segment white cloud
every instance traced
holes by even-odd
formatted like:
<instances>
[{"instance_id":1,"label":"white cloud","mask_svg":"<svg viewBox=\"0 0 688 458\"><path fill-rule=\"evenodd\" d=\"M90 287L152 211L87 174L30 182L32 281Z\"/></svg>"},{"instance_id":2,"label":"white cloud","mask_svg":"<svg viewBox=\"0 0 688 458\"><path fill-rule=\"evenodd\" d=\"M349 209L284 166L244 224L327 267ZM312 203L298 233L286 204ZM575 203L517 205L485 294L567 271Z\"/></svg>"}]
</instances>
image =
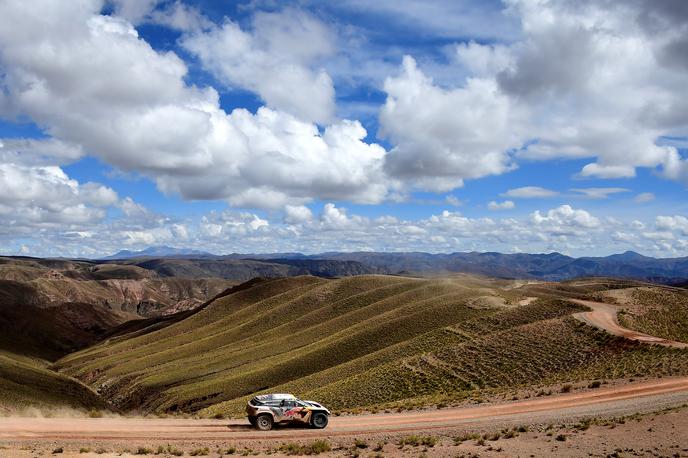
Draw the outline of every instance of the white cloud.
<instances>
[{"instance_id":1,"label":"white cloud","mask_svg":"<svg viewBox=\"0 0 688 458\"><path fill-rule=\"evenodd\" d=\"M306 222L312 220L313 216L311 210L307 207L303 206L299 206L287 205L285 208L285 222L289 224L294 224Z\"/></svg>"},{"instance_id":2,"label":"white cloud","mask_svg":"<svg viewBox=\"0 0 688 458\"><path fill-rule=\"evenodd\" d=\"M527 186L518 188L511 189L500 195L504 197L527 199L534 198L545 198L554 197L560 194L559 193L548 189L536 186Z\"/></svg>"},{"instance_id":3,"label":"white cloud","mask_svg":"<svg viewBox=\"0 0 688 458\"><path fill-rule=\"evenodd\" d=\"M317 60L332 53L334 49L330 31L316 18L298 10L289 9L276 13L259 12L253 16L251 30L245 32L238 24L227 19L222 26L187 36L181 41L184 47L199 58L203 65L228 87L236 86L256 92L270 107L293 114L303 120L324 123L330 121L334 114L334 88L330 76L323 70L316 67Z\"/></svg>"},{"instance_id":4,"label":"white cloud","mask_svg":"<svg viewBox=\"0 0 688 458\"><path fill-rule=\"evenodd\" d=\"M531 221L543 229L548 232L560 234L572 234L581 229L591 229L599 227L600 223L599 219L582 209L574 209L569 205L564 205L550 210L544 215L539 211L535 211L531 216Z\"/></svg>"},{"instance_id":5,"label":"white cloud","mask_svg":"<svg viewBox=\"0 0 688 458\"><path fill-rule=\"evenodd\" d=\"M389 157L387 170L392 174L431 190L442 191L461 185L463 179L503 173L512 168L511 157L542 160L581 158L593 158L579 172L582 177L614 179L635 177L637 167L655 168L667 178L688 183L688 161L667 138L684 138L688 132L688 100L683 96L688 83L688 60L681 51L688 42L688 19L685 10L643 0L631 2L599 2L587 0L506 0L509 13L521 22L523 36L511 42L485 45L471 42L453 47L459 65L447 66L457 74L468 74L458 85L440 87L418 70L413 60L405 58L403 75L388 79L384 89L390 94L380 116L382 129L395 146ZM465 156L473 158L473 163L466 165Z\"/></svg>"},{"instance_id":6,"label":"white cloud","mask_svg":"<svg viewBox=\"0 0 688 458\"><path fill-rule=\"evenodd\" d=\"M636 195L635 199L633 200L637 203L644 203L652 201L656 198L655 194L650 192L646 192Z\"/></svg>"},{"instance_id":7,"label":"white cloud","mask_svg":"<svg viewBox=\"0 0 688 458\"><path fill-rule=\"evenodd\" d=\"M688 236L688 218L683 216L678 215L676 216L656 216L656 226L659 230L668 231L675 231L679 232L682 236Z\"/></svg>"},{"instance_id":8,"label":"white cloud","mask_svg":"<svg viewBox=\"0 0 688 458\"><path fill-rule=\"evenodd\" d=\"M532 113L530 135L535 140L521 156L544 159L556 157L594 157L595 161L588 164L581 171L582 176L605 178L634 177L636 167L664 168L666 175L673 179L686 179L688 174L675 170L686 166L674 147L657 143L660 136L688 130L688 102L681 95L688 84L688 74L674 63L662 58L666 45L688 37L688 28L666 25L685 23L685 11L670 11L655 2L625 2L508 0L509 8L522 22L525 39L510 47L514 60L513 65L497 74L500 87L511 98L529 105ZM650 21L656 26L647 27Z\"/></svg>"},{"instance_id":9,"label":"white cloud","mask_svg":"<svg viewBox=\"0 0 688 458\"><path fill-rule=\"evenodd\" d=\"M163 244L199 249L221 254L234 252L253 253L295 251L314 253L329 251L427 251L431 252L478 251L513 252L517 249L526 252L545 252L558 251L578 256L609 254L630 249L657 256L684 256L688 254L688 246L684 232L688 230L688 219L679 215L644 222L598 217L583 209L574 209L567 205L533 213L529 217L497 218L471 218L456 212L444 211L426 218L406 220L387 215L371 218L350 213L328 202L317 217L306 217L305 212L299 218L288 221L270 220L250 212L211 212L198 220L161 218L139 219L135 224L130 218L94 223L86 231L82 228L67 230L45 225L38 236L32 233L22 236L13 230L9 234L0 229L0 243L19 253L22 245L30 246L32 255L101 256L115 252L125 245L133 249L140 249L150 245ZM291 209L292 216L304 210Z\"/></svg>"},{"instance_id":10,"label":"white cloud","mask_svg":"<svg viewBox=\"0 0 688 458\"><path fill-rule=\"evenodd\" d=\"M379 16L375 23L392 23L404 30L412 30L416 33L433 36L461 38L469 36L489 41L497 39L503 40L516 38L519 34L517 21L503 15L500 5L489 2L471 0L465 1L427 0L378 0L373 2L365 0L343 0L336 3L337 7L353 10L358 14L370 14Z\"/></svg>"},{"instance_id":11,"label":"white cloud","mask_svg":"<svg viewBox=\"0 0 688 458\"><path fill-rule=\"evenodd\" d=\"M202 14L197 7L188 5L179 0L171 2L159 0L112 0L108 1L113 5L113 14L122 18L136 25L143 23L151 23L164 26L181 31L195 31L208 28L212 26L212 22Z\"/></svg>"},{"instance_id":12,"label":"white cloud","mask_svg":"<svg viewBox=\"0 0 688 458\"><path fill-rule=\"evenodd\" d=\"M455 196L451 195L447 195L449 196L446 196L445 201L450 205L455 206L453 207L458 207L463 205L463 203L460 199Z\"/></svg>"},{"instance_id":13,"label":"white cloud","mask_svg":"<svg viewBox=\"0 0 688 458\"><path fill-rule=\"evenodd\" d=\"M238 206L280 208L286 204L301 205L316 198L371 203L381 202L396 184L386 177L383 170L385 151L380 145L364 143L367 133L357 121L339 121L320 131L317 126L286 113L263 107L254 114L239 108L228 114L219 108L218 95L212 88L200 88L185 84L187 68L175 53L154 51L123 18L98 15L98 4L70 2L66 5L44 0L27 8L20 1L0 4L0 67L4 73L5 116L28 116L65 144L73 144L121 170L137 172L154 179L163 192L177 193L186 199L222 199ZM260 31L260 44L276 52L286 52L301 41L288 41L294 27L316 41L310 33L319 26L304 17L283 29L269 29L276 17L262 16L255 20L254 31ZM291 57L307 60L328 46L311 42L306 48L292 50ZM309 106L317 104L314 98L308 97ZM280 81L271 73L270 80Z\"/></svg>"},{"instance_id":14,"label":"white cloud","mask_svg":"<svg viewBox=\"0 0 688 458\"><path fill-rule=\"evenodd\" d=\"M611 187L596 187L592 188L575 188L570 190L573 192L579 194L589 199L606 199L610 197L610 195L621 193L631 192L630 190L625 188Z\"/></svg>"},{"instance_id":15,"label":"white cloud","mask_svg":"<svg viewBox=\"0 0 688 458\"><path fill-rule=\"evenodd\" d=\"M70 144L54 139L0 139L0 160L4 163L11 163L27 165L61 165L73 162L81 158L84 154L83 149L76 145Z\"/></svg>"},{"instance_id":16,"label":"white cloud","mask_svg":"<svg viewBox=\"0 0 688 458\"><path fill-rule=\"evenodd\" d=\"M85 225L97 223L105 217L105 207L111 206L117 203L117 194L111 189L95 183L81 184L67 176L62 169L56 166L27 166L3 162L0 166L0 220L6 226L5 230L13 229L19 232L29 232L34 227L63 227L68 228L72 225Z\"/></svg>"},{"instance_id":17,"label":"white cloud","mask_svg":"<svg viewBox=\"0 0 688 458\"><path fill-rule=\"evenodd\" d=\"M381 134L389 139L396 145L388 155L386 169L392 176L415 183L418 187L438 192L446 191L462 186L464 179L476 178L503 173L513 168L507 149L520 146L518 138L518 117L513 111L509 99L501 94L495 82L488 79L469 79L465 87L451 90L445 90L437 86L417 68L414 58L404 57L401 76L387 78L383 87L387 93L387 99L380 113Z\"/></svg>"},{"instance_id":18,"label":"white cloud","mask_svg":"<svg viewBox=\"0 0 688 458\"><path fill-rule=\"evenodd\" d=\"M213 23L200 12L198 8L187 5L178 0L164 8L152 11L149 16L148 21L157 24L166 26L170 28L182 31L196 31L204 29L208 29L212 27Z\"/></svg>"},{"instance_id":19,"label":"white cloud","mask_svg":"<svg viewBox=\"0 0 688 458\"><path fill-rule=\"evenodd\" d=\"M515 208L515 205L513 201L507 200L499 203L495 201L493 201L489 202L488 207L489 210L495 211L502 210L506 210Z\"/></svg>"}]
</instances>

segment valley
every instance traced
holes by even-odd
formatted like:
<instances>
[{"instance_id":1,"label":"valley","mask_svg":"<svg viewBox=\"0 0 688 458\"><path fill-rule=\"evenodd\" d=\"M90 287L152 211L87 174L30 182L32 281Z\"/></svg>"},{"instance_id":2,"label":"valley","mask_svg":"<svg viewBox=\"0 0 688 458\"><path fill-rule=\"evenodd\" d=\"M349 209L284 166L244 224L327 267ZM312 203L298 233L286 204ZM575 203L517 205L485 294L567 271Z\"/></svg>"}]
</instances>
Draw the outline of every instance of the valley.
<instances>
[{"instance_id":1,"label":"valley","mask_svg":"<svg viewBox=\"0 0 688 458\"><path fill-rule=\"evenodd\" d=\"M687 290L633 280L599 277L557 282L498 279L469 274L420 277L367 274L337 277L308 275L257 277L245 282L221 277L171 276L160 265L184 266L188 260L166 259L100 263L15 259L0 264L0 416L7 416L5 440L22 436L76 444L62 423L16 423L16 417L82 417L85 429L94 428L92 439L120 445L136 429L132 440L260 441L271 438L242 430L245 420L216 420L242 418L246 401L257 393L292 392L305 399L317 399L336 414L323 437L399 434L430 429L445 435L469 422L476 429L518 421L548 421L651 411L651 407L681 405L688 394ZM171 433L177 420L193 435L169 437L145 430L155 421L135 426L139 415L160 417L159 427ZM209 430L187 417L214 419ZM304 441L322 434L305 431L294 436ZM107 438L98 438L99 425L106 428Z\"/></svg>"}]
</instances>

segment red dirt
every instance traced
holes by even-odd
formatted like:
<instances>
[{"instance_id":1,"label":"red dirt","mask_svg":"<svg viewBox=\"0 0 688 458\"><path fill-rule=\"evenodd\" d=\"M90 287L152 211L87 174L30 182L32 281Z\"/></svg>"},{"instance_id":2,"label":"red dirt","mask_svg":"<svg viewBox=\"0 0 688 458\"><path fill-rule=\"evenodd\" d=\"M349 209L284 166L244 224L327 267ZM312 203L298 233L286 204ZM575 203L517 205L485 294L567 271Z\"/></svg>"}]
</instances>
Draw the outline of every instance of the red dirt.
<instances>
[{"instance_id":1,"label":"red dirt","mask_svg":"<svg viewBox=\"0 0 688 458\"><path fill-rule=\"evenodd\" d=\"M135 440L168 441L201 440L208 441L294 439L418 431L440 430L483 424L514 421L527 422L538 418L543 421L555 421L565 415L582 416L633 412L649 406L670 405L688 401L688 377L639 382L582 392L501 404L404 413L333 417L327 430L318 430L294 428L278 428L267 433L253 430L245 420L148 419L140 418L0 418L0 442L63 440L102 441L130 441Z\"/></svg>"},{"instance_id":2,"label":"red dirt","mask_svg":"<svg viewBox=\"0 0 688 458\"><path fill-rule=\"evenodd\" d=\"M676 348L688 348L688 343L675 341L653 336L625 328L620 325L617 318L618 309L615 305L597 302L581 300L573 300L573 302L586 306L593 310L589 312L582 312L572 315L577 319L589 325L605 331L613 335L623 337L630 340L651 344Z\"/></svg>"}]
</instances>

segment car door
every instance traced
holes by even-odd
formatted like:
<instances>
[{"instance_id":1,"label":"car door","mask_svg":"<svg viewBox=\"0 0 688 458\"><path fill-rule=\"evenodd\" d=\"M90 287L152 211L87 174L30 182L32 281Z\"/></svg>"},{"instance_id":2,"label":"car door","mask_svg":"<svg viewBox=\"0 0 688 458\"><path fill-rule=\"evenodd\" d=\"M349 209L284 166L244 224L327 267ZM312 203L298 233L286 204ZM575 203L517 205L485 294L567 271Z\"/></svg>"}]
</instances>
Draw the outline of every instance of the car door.
<instances>
[{"instance_id":1,"label":"car door","mask_svg":"<svg viewBox=\"0 0 688 458\"><path fill-rule=\"evenodd\" d=\"M283 419L289 421L294 420L297 413L297 405L295 401L291 400L285 400L282 404L282 415Z\"/></svg>"}]
</instances>

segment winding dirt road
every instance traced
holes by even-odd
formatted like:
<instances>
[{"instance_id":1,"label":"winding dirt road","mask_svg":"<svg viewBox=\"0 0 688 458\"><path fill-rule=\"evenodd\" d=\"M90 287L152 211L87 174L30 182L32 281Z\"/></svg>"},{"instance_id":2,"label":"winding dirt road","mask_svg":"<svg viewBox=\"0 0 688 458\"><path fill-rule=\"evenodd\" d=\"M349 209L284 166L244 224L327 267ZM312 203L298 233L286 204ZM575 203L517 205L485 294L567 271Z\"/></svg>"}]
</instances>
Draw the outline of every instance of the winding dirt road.
<instances>
[{"instance_id":1,"label":"winding dirt road","mask_svg":"<svg viewBox=\"0 0 688 458\"><path fill-rule=\"evenodd\" d=\"M333 417L325 430L281 427L269 432L260 432L251 428L246 421L238 420L151 419L137 418L0 418L0 443L63 441L103 441L120 442L143 441L243 441L365 435L411 431L424 431L482 427L515 423L553 422L598 415L621 415L653 410L688 402L688 377L682 377L633 383L587 391L507 403L404 413Z\"/></svg>"},{"instance_id":2,"label":"winding dirt road","mask_svg":"<svg viewBox=\"0 0 688 458\"><path fill-rule=\"evenodd\" d=\"M616 306L609 304L583 300L571 300L574 302L588 307L593 310L589 312L582 312L572 315L577 319L589 325L605 331L613 335L623 337L630 340L651 344L676 348L688 348L688 344L653 336L625 328L620 325L618 321L617 314L618 310Z\"/></svg>"}]
</instances>

